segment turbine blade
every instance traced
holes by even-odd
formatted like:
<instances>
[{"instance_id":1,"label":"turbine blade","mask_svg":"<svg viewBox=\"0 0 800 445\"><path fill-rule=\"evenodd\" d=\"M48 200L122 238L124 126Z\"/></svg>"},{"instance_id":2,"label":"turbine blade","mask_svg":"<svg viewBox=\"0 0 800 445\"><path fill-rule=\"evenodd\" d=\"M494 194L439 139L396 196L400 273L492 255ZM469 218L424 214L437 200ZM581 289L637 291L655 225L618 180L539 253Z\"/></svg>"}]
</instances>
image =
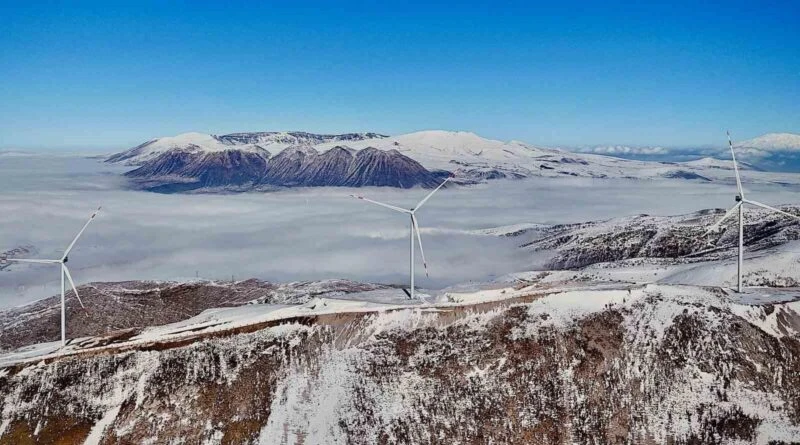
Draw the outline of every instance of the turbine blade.
<instances>
[{"instance_id":1,"label":"turbine blade","mask_svg":"<svg viewBox=\"0 0 800 445\"><path fill-rule=\"evenodd\" d=\"M744 200L746 203L767 209L795 219L800 220L800 216L789 213L781 210L774 207L769 206L765 204L750 200Z\"/></svg>"},{"instance_id":2,"label":"turbine blade","mask_svg":"<svg viewBox=\"0 0 800 445\"><path fill-rule=\"evenodd\" d=\"M67 257L77 241L86 229L96 216L102 207L98 207L98 209L94 212L86 223L69 245L65 251L62 260Z\"/></svg>"},{"instance_id":3,"label":"turbine blade","mask_svg":"<svg viewBox=\"0 0 800 445\"><path fill-rule=\"evenodd\" d=\"M418 203L414 210L416 210L422 207L433 195L451 179L451 177L447 177L443 182Z\"/></svg>"},{"instance_id":4,"label":"turbine blade","mask_svg":"<svg viewBox=\"0 0 800 445\"><path fill-rule=\"evenodd\" d=\"M5 261L23 262L30 263L53 264L57 264L61 262L60 260L55 260L33 259L22 259L10 258L6 258Z\"/></svg>"},{"instance_id":5,"label":"turbine blade","mask_svg":"<svg viewBox=\"0 0 800 445\"><path fill-rule=\"evenodd\" d=\"M372 200L359 195L351 195L350 196L355 198L361 200L377 205L397 211L404 213L411 213L411 210L405 209L391 205Z\"/></svg>"},{"instance_id":6,"label":"turbine blade","mask_svg":"<svg viewBox=\"0 0 800 445\"><path fill-rule=\"evenodd\" d=\"M738 210L739 206L741 206L741 202L740 202L726 212L723 217L710 227L703 235L707 235L712 232L716 232L721 224L727 219L734 214L734 212Z\"/></svg>"},{"instance_id":7,"label":"turbine blade","mask_svg":"<svg viewBox=\"0 0 800 445\"><path fill-rule=\"evenodd\" d=\"M740 197L744 200L744 196L740 178L738 166L735 156L731 138L729 130L727 133L729 146L732 156L735 171L737 187L738 192Z\"/></svg>"},{"instance_id":8,"label":"turbine blade","mask_svg":"<svg viewBox=\"0 0 800 445\"><path fill-rule=\"evenodd\" d=\"M66 265L62 265L63 269L64 272L72 288L75 295L81 306L85 311L86 309L80 298L76 287L69 271Z\"/></svg>"},{"instance_id":9,"label":"turbine blade","mask_svg":"<svg viewBox=\"0 0 800 445\"><path fill-rule=\"evenodd\" d=\"M425 257L418 224L416 217L412 213L412 220L414 228L418 242L420 252L423 262L424 269L427 277L429 277L427 266L427 263Z\"/></svg>"}]
</instances>

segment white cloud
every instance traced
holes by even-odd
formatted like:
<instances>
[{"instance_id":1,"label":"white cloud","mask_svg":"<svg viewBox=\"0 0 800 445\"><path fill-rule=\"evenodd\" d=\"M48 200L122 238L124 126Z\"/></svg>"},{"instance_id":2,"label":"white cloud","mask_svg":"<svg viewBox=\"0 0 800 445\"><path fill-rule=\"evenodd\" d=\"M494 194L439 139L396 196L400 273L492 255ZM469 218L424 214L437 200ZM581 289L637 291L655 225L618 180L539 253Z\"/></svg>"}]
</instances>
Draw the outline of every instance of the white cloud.
<instances>
[{"instance_id":1,"label":"white cloud","mask_svg":"<svg viewBox=\"0 0 800 445\"><path fill-rule=\"evenodd\" d=\"M173 279L199 277L221 279L254 277L277 281L342 277L365 281L406 283L408 264L407 220L400 214L347 197L354 190L341 188L308 188L280 192L225 195L167 195L121 190L120 169L87 159L14 157L0 161L0 252L27 243L37 247L42 258L59 254L97 204L105 208L81 240L69 260L73 275L79 283L139 279ZM525 240L468 235L463 231L525 222L564 223L642 213L672 214L728 205L731 184L701 184L675 181L617 181L574 178L500 181L469 187L446 189L429 201L419 215L431 277L426 280L419 264L418 285L435 288L532 268L537 261L516 247ZM56 293L59 273L46 266L14 266L13 271L0 271L0 307L20 304ZM358 193L401 206L412 206L426 191L368 188ZM796 195L790 189L776 189L768 203L796 202Z\"/></svg>"},{"instance_id":2,"label":"white cloud","mask_svg":"<svg viewBox=\"0 0 800 445\"><path fill-rule=\"evenodd\" d=\"M604 146L582 147L575 149L575 151L586 153L591 153L607 155L644 155L648 156L653 155L663 155L669 153L669 149L657 146L654 147L642 146L606 145Z\"/></svg>"}]
</instances>

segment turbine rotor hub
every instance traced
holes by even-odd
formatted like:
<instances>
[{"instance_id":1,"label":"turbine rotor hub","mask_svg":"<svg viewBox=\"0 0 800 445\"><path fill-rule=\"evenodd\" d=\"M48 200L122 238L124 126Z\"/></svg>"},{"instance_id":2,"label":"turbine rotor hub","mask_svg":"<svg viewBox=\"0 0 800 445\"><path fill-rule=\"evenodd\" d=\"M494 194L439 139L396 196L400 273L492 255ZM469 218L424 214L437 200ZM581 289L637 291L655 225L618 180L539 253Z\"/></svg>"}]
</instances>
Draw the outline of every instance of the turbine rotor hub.
<instances>
[{"instance_id":1,"label":"turbine rotor hub","mask_svg":"<svg viewBox=\"0 0 800 445\"><path fill-rule=\"evenodd\" d=\"M736 195L735 200L737 202L741 202L742 200L742 199L741 195Z\"/></svg>"}]
</instances>

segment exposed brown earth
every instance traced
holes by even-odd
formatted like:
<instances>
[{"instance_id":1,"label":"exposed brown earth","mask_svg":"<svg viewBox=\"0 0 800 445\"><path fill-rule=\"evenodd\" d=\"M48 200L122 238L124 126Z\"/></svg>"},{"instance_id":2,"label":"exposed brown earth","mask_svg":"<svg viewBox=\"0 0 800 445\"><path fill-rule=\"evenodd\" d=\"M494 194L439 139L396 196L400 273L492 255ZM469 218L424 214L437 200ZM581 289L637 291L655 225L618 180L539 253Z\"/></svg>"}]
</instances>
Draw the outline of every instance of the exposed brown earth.
<instances>
[{"instance_id":1,"label":"exposed brown earth","mask_svg":"<svg viewBox=\"0 0 800 445\"><path fill-rule=\"evenodd\" d=\"M104 416L108 420L102 444L177 443L251 444L256 443L445 443L449 444L588 443L751 443L770 436L778 443L791 443L793 432L800 432L800 343L795 327L800 321L800 314L777 304L759 309L764 316L778 312L784 319L777 324L788 336L765 331L751 320L737 315L723 295L690 287L652 286L586 294L585 298L612 298L595 310L577 312L559 303L562 295L535 294L505 301L423 310L416 308L374 313L341 313L297 318L176 342L54 359L46 363L17 366L0 373L0 443L80 444Z\"/></svg>"}]
</instances>

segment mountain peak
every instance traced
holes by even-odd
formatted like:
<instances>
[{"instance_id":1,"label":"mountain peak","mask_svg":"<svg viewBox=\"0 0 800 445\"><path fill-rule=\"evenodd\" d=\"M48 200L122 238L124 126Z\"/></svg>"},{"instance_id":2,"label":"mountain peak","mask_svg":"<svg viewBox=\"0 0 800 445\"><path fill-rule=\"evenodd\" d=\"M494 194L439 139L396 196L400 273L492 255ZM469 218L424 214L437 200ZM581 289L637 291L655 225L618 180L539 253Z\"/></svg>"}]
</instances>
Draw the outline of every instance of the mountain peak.
<instances>
[{"instance_id":1,"label":"mountain peak","mask_svg":"<svg viewBox=\"0 0 800 445\"><path fill-rule=\"evenodd\" d=\"M796 150L800 150L800 135L791 133L768 133L761 136L733 144L737 147L755 148L759 149Z\"/></svg>"},{"instance_id":2,"label":"mountain peak","mask_svg":"<svg viewBox=\"0 0 800 445\"><path fill-rule=\"evenodd\" d=\"M421 142L425 142L443 147L448 147L470 145L491 143L504 144L502 141L484 138L472 132L462 131L432 130L426 130L424 131L414 132L399 136L410 141L415 140Z\"/></svg>"},{"instance_id":3,"label":"mountain peak","mask_svg":"<svg viewBox=\"0 0 800 445\"><path fill-rule=\"evenodd\" d=\"M220 143L220 140L216 136L209 134L197 132L187 132L176 135L158 138L154 140L165 145L179 146L187 144L192 144L200 146L212 146Z\"/></svg>"}]
</instances>

